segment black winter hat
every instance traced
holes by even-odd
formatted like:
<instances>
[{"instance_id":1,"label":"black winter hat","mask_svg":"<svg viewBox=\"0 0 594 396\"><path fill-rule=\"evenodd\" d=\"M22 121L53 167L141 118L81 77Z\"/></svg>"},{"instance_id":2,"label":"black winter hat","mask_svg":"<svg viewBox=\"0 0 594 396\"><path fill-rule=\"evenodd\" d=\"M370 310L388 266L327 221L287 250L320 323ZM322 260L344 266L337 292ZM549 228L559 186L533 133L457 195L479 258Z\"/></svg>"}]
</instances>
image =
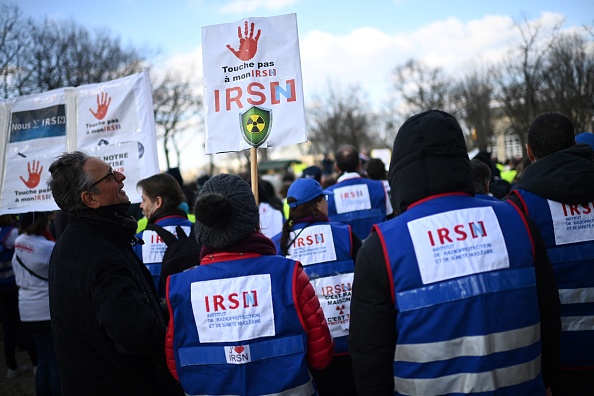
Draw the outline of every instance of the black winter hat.
<instances>
[{"instance_id":1,"label":"black winter hat","mask_svg":"<svg viewBox=\"0 0 594 396\"><path fill-rule=\"evenodd\" d=\"M204 246L219 249L230 246L257 230L259 226L259 210L249 184L240 177L235 175L221 174L209 179L204 185L195 204L194 213L196 217L195 233L197 241Z\"/></svg>"},{"instance_id":2,"label":"black winter hat","mask_svg":"<svg viewBox=\"0 0 594 396\"><path fill-rule=\"evenodd\" d=\"M398 213L404 213L410 204L432 195L454 192L463 192L474 195L473 181L463 133L459 124L455 117L445 112L437 110L431 110L410 117L400 128L395 138L389 172L389 180L392 192L393 206Z\"/></svg>"}]
</instances>

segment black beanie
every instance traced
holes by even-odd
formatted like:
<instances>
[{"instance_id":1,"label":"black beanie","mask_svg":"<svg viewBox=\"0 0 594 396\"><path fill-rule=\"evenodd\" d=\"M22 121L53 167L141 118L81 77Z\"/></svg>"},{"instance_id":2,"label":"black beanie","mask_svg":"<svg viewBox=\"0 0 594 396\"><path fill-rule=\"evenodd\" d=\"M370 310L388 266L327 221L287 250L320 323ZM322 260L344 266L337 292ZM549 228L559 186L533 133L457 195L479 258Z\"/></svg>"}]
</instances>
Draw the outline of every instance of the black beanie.
<instances>
[{"instance_id":1,"label":"black beanie","mask_svg":"<svg viewBox=\"0 0 594 396\"><path fill-rule=\"evenodd\" d=\"M259 210L249 184L240 177L235 175L221 174L209 179L204 185L195 204L194 213L196 217L195 233L197 241L205 246L218 249L230 246L257 230L259 226Z\"/></svg>"},{"instance_id":2,"label":"black beanie","mask_svg":"<svg viewBox=\"0 0 594 396\"><path fill-rule=\"evenodd\" d=\"M401 126L395 138L389 173L389 181L391 186L393 207L399 213L405 212L409 205L421 199L434 195L452 192L462 192L474 195L474 188L470 165L462 130L455 117L445 112L437 110L430 110L411 117Z\"/></svg>"}]
</instances>

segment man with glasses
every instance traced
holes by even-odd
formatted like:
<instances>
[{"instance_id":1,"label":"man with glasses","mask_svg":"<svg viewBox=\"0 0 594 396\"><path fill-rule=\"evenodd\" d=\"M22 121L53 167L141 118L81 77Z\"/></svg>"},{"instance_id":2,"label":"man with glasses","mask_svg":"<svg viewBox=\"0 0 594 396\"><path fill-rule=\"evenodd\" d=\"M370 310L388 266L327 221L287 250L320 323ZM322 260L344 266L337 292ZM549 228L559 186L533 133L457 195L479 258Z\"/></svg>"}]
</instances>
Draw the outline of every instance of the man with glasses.
<instances>
[{"instance_id":1,"label":"man with glasses","mask_svg":"<svg viewBox=\"0 0 594 396\"><path fill-rule=\"evenodd\" d=\"M133 245L140 242L134 235L137 223L128 213L130 202L124 189L125 175L113 170L109 164L98 158L77 151L63 154L49 168L51 175L48 183L57 204L69 217L69 224L56 244L50 262L50 309L55 346L62 386L63 395L176 395L181 390L166 368L164 352L165 320L162 315L150 273L133 252Z\"/></svg>"}]
</instances>

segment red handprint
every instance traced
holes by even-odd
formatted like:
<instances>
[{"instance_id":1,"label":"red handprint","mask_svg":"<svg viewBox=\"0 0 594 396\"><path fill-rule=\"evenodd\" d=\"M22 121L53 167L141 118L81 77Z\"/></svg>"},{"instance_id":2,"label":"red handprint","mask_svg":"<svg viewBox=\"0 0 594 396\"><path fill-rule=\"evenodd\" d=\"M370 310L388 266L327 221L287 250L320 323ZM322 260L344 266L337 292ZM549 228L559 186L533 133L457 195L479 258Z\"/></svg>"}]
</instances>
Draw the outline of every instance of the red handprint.
<instances>
[{"instance_id":1,"label":"red handprint","mask_svg":"<svg viewBox=\"0 0 594 396\"><path fill-rule=\"evenodd\" d=\"M249 22L245 21L244 36L246 37L242 37L241 26L238 26L238 35L240 42L239 50L233 49L229 43L225 46L238 58L243 61L247 61L253 58L257 51L258 41L262 30L258 29L255 39L253 36L254 30L254 23L251 23L251 27L248 38L248 23Z\"/></svg>"},{"instance_id":2,"label":"red handprint","mask_svg":"<svg viewBox=\"0 0 594 396\"><path fill-rule=\"evenodd\" d=\"M111 102L111 97L108 97L108 95L105 91L105 93L99 94L97 96L97 103L98 107L96 112L94 112L92 108L89 109L92 114L99 120L101 120L106 116L109 106Z\"/></svg>"},{"instance_id":3,"label":"red handprint","mask_svg":"<svg viewBox=\"0 0 594 396\"><path fill-rule=\"evenodd\" d=\"M27 165L29 176L27 182L21 175L20 178L27 187L31 189L36 187L39 183L41 178L41 173L43 169L39 162L34 160L33 163L33 170L31 170L31 163L28 163Z\"/></svg>"}]
</instances>

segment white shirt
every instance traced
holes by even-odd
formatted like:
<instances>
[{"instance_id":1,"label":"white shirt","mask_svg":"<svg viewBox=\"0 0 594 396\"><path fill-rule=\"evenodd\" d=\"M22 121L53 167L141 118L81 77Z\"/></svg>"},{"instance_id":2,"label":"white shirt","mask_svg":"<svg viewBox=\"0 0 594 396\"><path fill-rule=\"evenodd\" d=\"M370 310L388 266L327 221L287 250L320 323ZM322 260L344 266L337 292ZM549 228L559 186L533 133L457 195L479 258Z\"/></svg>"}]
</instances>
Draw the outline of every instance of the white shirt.
<instances>
[{"instance_id":1,"label":"white shirt","mask_svg":"<svg viewBox=\"0 0 594 396\"><path fill-rule=\"evenodd\" d=\"M15 253L12 259L12 264L16 282L19 287L19 309L21 320L25 322L40 321L45 321L50 320L49 301L49 291L48 282L31 275L16 259L17 255L26 266L32 271L44 278L48 278L49 270L49 261L55 242L48 240L44 236L21 234L15 239Z\"/></svg>"},{"instance_id":2,"label":"white shirt","mask_svg":"<svg viewBox=\"0 0 594 396\"><path fill-rule=\"evenodd\" d=\"M281 232L284 222L284 217L282 212L274 208L267 203L261 202L259 205L260 225L262 233L269 238L271 238Z\"/></svg>"}]
</instances>

